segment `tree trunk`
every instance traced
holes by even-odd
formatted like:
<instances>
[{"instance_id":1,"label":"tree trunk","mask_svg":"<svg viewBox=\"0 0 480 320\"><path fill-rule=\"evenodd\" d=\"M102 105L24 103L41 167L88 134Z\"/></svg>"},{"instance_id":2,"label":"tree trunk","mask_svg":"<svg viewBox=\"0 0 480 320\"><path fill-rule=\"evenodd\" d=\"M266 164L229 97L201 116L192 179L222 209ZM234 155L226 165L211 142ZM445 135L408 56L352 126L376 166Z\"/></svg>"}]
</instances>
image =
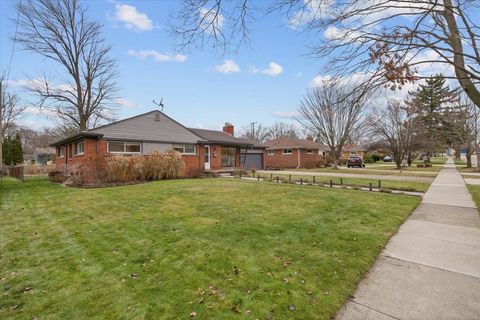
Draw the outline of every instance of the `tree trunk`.
<instances>
[{"instance_id":1,"label":"tree trunk","mask_svg":"<svg viewBox=\"0 0 480 320\"><path fill-rule=\"evenodd\" d=\"M395 158L395 162L398 170L399 168L401 171L402 167L402 163L401 159L400 161L396 159Z\"/></svg>"},{"instance_id":2,"label":"tree trunk","mask_svg":"<svg viewBox=\"0 0 480 320\"><path fill-rule=\"evenodd\" d=\"M478 108L480 108L480 91L476 87L468 73L464 71L466 69L465 64L462 40L454 14L455 10L451 0L444 0L445 11L443 11L443 15L447 23L450 34L449 41L450 39L450 45L453 50L453 59L455 74L461 86L467 95Z\"/></svg>"},{"instance_id":3,"label":"tree trunk","mask_svg":"<svg viewBox=\"0 0 480 320\"><path fill-rule=\"evenodd\" d=\"M461 152L460 147L456 147L455 150L455 160L461 160Z\"/></svg>"},{"instance_id":4,"label":"tree trunk","mask_svg":"<svg viewBox=\"0 0 480 320\"><path fill-rule=\"evenodd\" d=\"M468 153L466 155L467 168L471 168L472 166L472 158L471 160L472 155Z\"/></svg>"},{"instance_id":5,"label":"tree trunk","mask_svg":"<svg viewBox=\"0 0 480 320\"><path fill-rule=\"evenodd\" d=\"M333 160L333 169L338 169L338 160L335 155L332 160Z\"/></svg>"}]
</instances>

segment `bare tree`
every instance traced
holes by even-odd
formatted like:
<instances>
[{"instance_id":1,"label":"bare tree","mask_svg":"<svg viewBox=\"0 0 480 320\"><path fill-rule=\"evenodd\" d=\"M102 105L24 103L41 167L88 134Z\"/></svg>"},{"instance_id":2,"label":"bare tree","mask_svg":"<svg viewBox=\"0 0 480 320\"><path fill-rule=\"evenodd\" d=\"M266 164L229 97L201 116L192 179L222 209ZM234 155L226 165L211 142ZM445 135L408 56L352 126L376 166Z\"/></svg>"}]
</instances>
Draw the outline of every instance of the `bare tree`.
<instances>
[{"instance_id":1,"label":"bare tree","mask_svg":"<svg viewBox=\"0 0 480 320\"><path fill-rule=\"evenodd\" d=\"M294 124L282 122L277 122L270 126L267 130L266 135L266 139L273 140L273 139L286 138L299 138L298 129Z\"/></svg>"},{"instance_id":2,"label":"bare tree","mask_svg":"<svg viewBox=\"0 0 480 320\"><path fill-rule=\"evenodd\" d=\"M477 148L478 123L480 110L474 106L470 99L465 94L461 94L449 114L449 121L451 125L446 130L448 135L452 136L455 146L459 146L456 149L460 157L460 148L463 147L466 153L467 167L472 168L472 156Z\"/></svg>"},{"instance_id":3,"label":"bare tree","mask_svg":"<svg viewBox=\"0 0 480 320\"><path fill-rule=\"evenodd\" d=\"M307 131L314 133L318 138L320 143L326 144L329 147L333 162L334 168L338 168L338 161L344 151L345 147L358 141L367 131L370 118L366 104L367 97L364 92L357 92L348 90L343 83L334 78L333 80L326 80L318 87L308 93L301 102L298 110L300 115L297 120L302 124Z\"/></svg>"},{"instance_id":4,"label":"bare tree","mask_svg":"<svg viewBox=\"0 0 480 320\"><path fill-rule=\"evenodd\" d=\"M16 123L21 117L26 108L26 106L21 103L18 95L7 91L5 84L4 77L0 77L1 86L0 121L0 139L4 138L16 125Z\"/></svg>"},{"instance_id":5,"label":"bare tree","mask_svg":"<svg viewBox=\"0 0 480 320\"><path fill-rule=\"evenodd\" d=\"M381 109L375 118L372 132L379 140L379 144L391 153L398 169L401 169L403 160L407 159L415 142L415 131L414 120L408 113L406 107L397 101L389 101L386 109Z\"/></svg>"},{"instance_id":6,"label":"bare tree","mask_svg":"<svg viewBox=\"0 0 480 320\"><path fill-rule=\"evenodd\" d=\"M65 74L57 79L61 84L55 85L45 76L39 80L33 81L29 88L39 99L38 107L50 109L62 120L75 125L79 131L85 130L96 120L110 118L115 104L117 70L114 60L109 57L111 49L105 44L100 23L88 19L87 10L80 5L78 0L25 0L17 3L16 7L19 17L18 23L19 31L16 40L25 50L37 53L58 63Z\"/></svg>"},{"instance_id":7,"label":"bare tree","mask_svg":"<svg viewBox=\"0 0 480 320\"><path fill-rule=\"evenodd\" d=\"M268 129L261 124L257 124L256 127L254 123L253 122L251 125L245 126L242 129L242 137L256 142L257 143L261 143L265 141L268 135Z\"/></svg>"},{"instance_id":8,"label":"bare tree","mask_svg":"<svg viewBox=\"0 0 480 320\"><path fill-rule=\"evenodd\" d=\"M367 74L360 87L368 86L372 88L387 85L394 89L429 75L419 73L420 69L433 63L451 67L455 74L448 77L457 79L460 85L476 106L480 108L480 49L478 45L480 38L480 30L477 19L479 2L468 0L445 0L441 1L429 0L347 0L343 1L321 0L277 0L273 6L264 8L265 12L278 11L285 14L289 25L295 28L303 28L316 34L322 35L313 47L312 53L316 56L328 58L327 71L338 77ZM183 28L175 29L174 34L181 39L184 46L196 43L194 39L205 39L205 34L210 34L210 28L202 28L208 17L217 16L225 11L237 19L226 20L227 26L218 26L216 35L225 30L235 30L227 40L224 32L221 37L210 37L206 40L214 41L218 45L229 45L233 39L245 39L252 16L252 0L239 0L233 1L217 0L213 1L203 0L186 0L178 15L184 19L177 21ZM198 8L209 8L203 11ZM243 26L236 29L233 26Z\"/></svg>"},{"instance_id":9,"label":"bare tree","mask_svg":"<svg viewBox=\"0 0 480 320\"><path fill-rule=\"evenodd\" d=\"M27 107L20 102L18 95L7 91L5 80L5 75L0 75L0 175L3 171L3 142L6 135L10 134L12 130L17 126L16 122L22 115L26 108Z\"/></svg>"}]
</instances>

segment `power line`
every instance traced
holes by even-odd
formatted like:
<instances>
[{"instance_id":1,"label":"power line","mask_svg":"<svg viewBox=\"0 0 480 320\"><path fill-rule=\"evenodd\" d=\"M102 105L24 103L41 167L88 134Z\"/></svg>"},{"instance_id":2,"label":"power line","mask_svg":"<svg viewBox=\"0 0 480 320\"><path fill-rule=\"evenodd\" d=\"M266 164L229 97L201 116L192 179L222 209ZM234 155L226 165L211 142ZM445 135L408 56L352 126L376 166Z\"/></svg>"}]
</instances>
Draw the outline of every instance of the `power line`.
<instances>
[{"instance_id":1,"label":"power line","mask_svg":"<svg viewBox=\"0 0 480 320\"><path fill-rule=\"evenodd\" d=\"M15 31L13 40L12 49L11 51L9 65L7 73L5 86L7 86L11 69L13 58L17 37L19 21L19 15L20 13L17 9L17 15Z\"/></svg>"}]
</instances>

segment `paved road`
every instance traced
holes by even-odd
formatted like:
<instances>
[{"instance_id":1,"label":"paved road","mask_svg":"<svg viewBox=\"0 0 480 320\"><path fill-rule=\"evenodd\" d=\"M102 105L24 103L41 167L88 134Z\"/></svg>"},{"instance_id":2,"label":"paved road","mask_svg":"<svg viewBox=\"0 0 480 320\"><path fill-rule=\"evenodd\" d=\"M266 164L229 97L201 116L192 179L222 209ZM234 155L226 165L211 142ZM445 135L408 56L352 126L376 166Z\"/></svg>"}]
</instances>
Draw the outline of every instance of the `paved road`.
<instances>
[{"instance_id":1,"label":"paved road","mask_svg":"<svg viewBox=\"0 0 480 320\"><path fill-rule=\"evenodd\" d=\"M335 177L368 179L383 180L407 181L432 182L434 178L432 177L408 176L392 175L387 175L351 173L322 172L304 171L272 170L260 170L259 173L272 174L276 175L285 174L308 176L328 176Z\"/></svg>"},{"instance_id":2,"label":"paved road","mask_svg":"<svg viewBox=\"0 0 480 320\"><path fill-rule=\"evenodd\" d=\"M387 245L365 279L361 281L354 295L338 313L336 320L429 320L456 319L469 320L480 319L480 216L461 176L450 159L434 181L424 197L422 202Z\"/></svg>"}]
</instances>

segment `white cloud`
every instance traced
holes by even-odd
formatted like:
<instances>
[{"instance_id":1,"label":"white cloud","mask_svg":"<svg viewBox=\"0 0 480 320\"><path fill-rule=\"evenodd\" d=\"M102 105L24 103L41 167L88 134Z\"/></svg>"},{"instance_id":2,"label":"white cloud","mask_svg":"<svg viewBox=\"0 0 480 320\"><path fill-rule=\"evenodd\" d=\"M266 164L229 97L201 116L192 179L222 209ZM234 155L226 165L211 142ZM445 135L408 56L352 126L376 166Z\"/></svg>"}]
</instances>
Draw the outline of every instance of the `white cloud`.
<instances>
[{"instance_id":1,"label":"white cloud","mask_svg":"<svg viewBox=\"0 0 480 320\"><path fill-rule=\"evenodd\" d=\"M54 116L56 115L55 111L47 109L40 109L36 107L30 106L26 108L24 112L31 115L50 116Z\"/></svg>"},{"instance_id":2,"label":"white cloud","mask_svg":"<svg viewBox=\"0 0 480 320\"><path fill-rule=\"evenodd\" d=\"M152 58L156 61L159 62L167 62L171 61L178 62L184 62L187 60L187 56L182 54L167 54L161 53L155 50L138 50L140 51L132 50L128 50L127 53L128 55L137 57L141 59Z\"/></svg>"},{"instance_id":3,"label":"white cloud","mask_svg":"<svg viewBox=\"0 0 480 320\"><path fill-rule=\"evenodd\" d=\"M309 82L310 87L317 87L321 86L324 82L332 79L333 78L329 75L317 75Z\"/></svg>"},{"instance_id":4,"label":"white cloud","mask_svg":"<svg viewBox=\"0 0 480 320\"><path fill-rule=\"evenodd\" d=\"M298 112L294 111L274 111L273 114L274 117L282 119L292 119L298 116L299 115Z\"/></svg>"},{"instance_id":5,"label":"white cloud","mask_svg":"<svg viewBox=\"0 0 480 320\"><path fill-rule=\"evenodd\" d=\"M330 16L331 14L332 4L336 1L332 0L324 1L326 0L304 0L304 7L301 9L293 13L288 22L288 24L292 29L296 29L303 25L313 22L317 19Z\"/></svg>"},{"instance_id":6,"label":"white cloud","mask_svg":"<svg viewBox=\"0 0 480 320\"><path fill-rule=\"evenodd\" d=\"M201 26L205 31L211 34L212 34L219 31L222 27L225 19L223 15L219 13L216 16L213 11L209 11L209 9L202 7L199 11L199 16L201 20L202 18Z\"/></svg>"},{"instance_id":7,"label":"white cloud","mask_svg":"<svg viewBox=\"0 0 480 320\"><path fill-rule=\"evenodd\" d=\"M36 87L40 87L44 88L45 86L45 79L39 78L35 78L33 79L29 79L9 80L7 84L8 85L14 87L18 87L26 89L32 89ZM51 83L47 82L50 87Z\"/></svg>"},{"instance_id":8,"label":"white cloud","mask_svg":"<svg viewBox=\"0 0 480 320\"><path fill-rule=\"evenodd\" d=\"M151 19L149 19L147 15L138 11L136 7L124 4L116 4L115 19L124 23L124 26L128 29L140 32L152 30L153 28L153 24Z\"/></svg>"},{"instance_id":9,"label":"white cloud","mask_svg":"<svg viewBox=\"0 0 480 320\"><path fill-rule=\"evenodd\" d=\"M126 108L132 108L134 107L134 103L127 99L123 98L116 98L118 99L114 99L114 102L120 106Z\"/></svg>"},{"instance_id":10,"label":"white cloud","mask_svg":"<svg viewBox=\"0 0 480 320\"><path fill-rule=\"evenodd\" d=\"M274 62L270 62L268 68L263 69L259 69L255 67L251 67L250 71L255 74L258 73L265 74L271 76L277 76L283 73L283 67L280 65Z\"/></svg>"},{"instance_id":11,"label":"white cloud","mask_svg":"<svg viewBox=\"0 0 480 320\"><path fill-rule=\"evenodd\" d=\"M221 64L214 66L215 71L226 74L235 73L240 72L240 68L238 64L235 61L231 60L223 60L225 61Z\"/></svg>"}]
</instances>

